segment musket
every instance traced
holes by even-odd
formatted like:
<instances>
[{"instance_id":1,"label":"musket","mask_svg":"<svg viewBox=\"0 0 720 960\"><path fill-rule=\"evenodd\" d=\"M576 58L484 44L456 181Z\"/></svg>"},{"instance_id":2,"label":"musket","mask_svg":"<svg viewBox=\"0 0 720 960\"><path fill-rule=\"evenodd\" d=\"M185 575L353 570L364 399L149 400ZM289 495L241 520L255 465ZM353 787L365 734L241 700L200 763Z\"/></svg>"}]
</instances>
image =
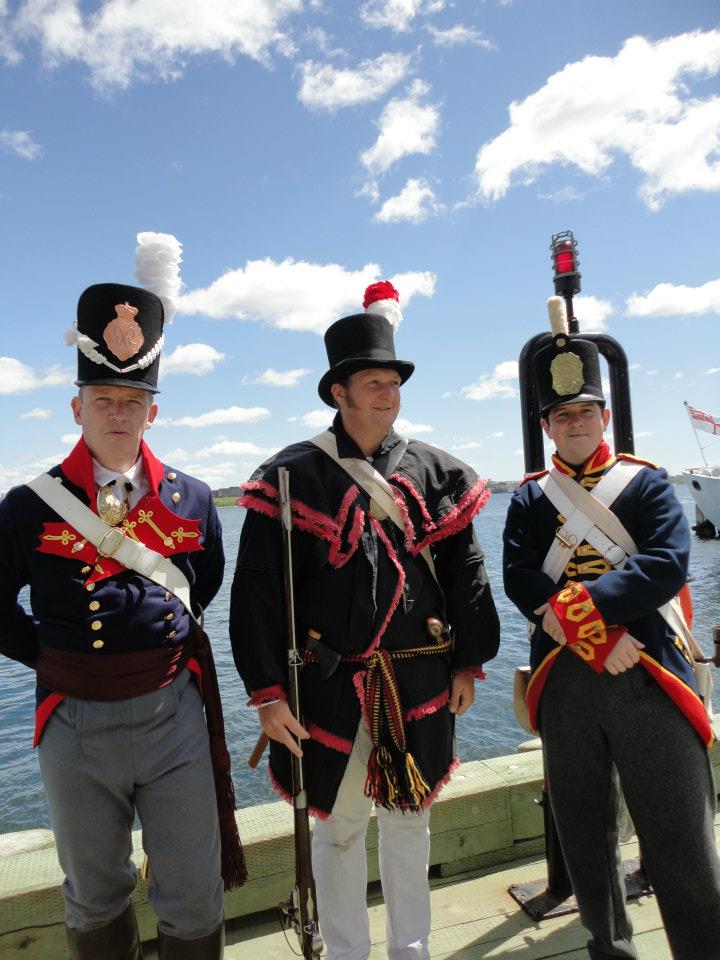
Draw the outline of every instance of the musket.
<instances>
[{"instance_id":1,"label":"musket","mask_svg":"<svg viewBox=\"0 0 720 960\"><path fill-rule=\"evenodd\" d=\"M288 899L279 905L284 925L297 933L304 959L311 960L319 957L324 946L319 932L316 893L311 860L311 845L307 795L305 784L303 758L291 753L292 797L294 816L295 858L295 884ZM302 715L300 697L300 672L304 662L297 647L292 562L292 517L289 486L289 471L284 467L278 467L278 488L283 547L283 571L287 634L289 707L296 720L302 725ZM301 740L296 738L297 744L301 749Z\"/></svg>"}]
</instances>

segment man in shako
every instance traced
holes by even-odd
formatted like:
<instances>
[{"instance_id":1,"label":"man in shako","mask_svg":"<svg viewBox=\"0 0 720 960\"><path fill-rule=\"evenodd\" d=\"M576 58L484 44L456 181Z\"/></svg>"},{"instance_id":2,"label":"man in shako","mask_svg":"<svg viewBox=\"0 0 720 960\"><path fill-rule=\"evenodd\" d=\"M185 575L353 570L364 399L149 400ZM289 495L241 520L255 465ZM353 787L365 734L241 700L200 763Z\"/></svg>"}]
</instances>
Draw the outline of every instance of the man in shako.
<instances>
[{"instance_id":1,"label":"man in shako","mask_svg":"<svg viewBox=\"0 0 720 960\"><path fill-rule=\"evenodd\" d=\"M714 838L715 791L707 750L714 737L698 689L676 596L686 582L690 546L688 524L664 470L630 455L613 455L602 436L611 417L602 393L598 349L592 342L562 332L534 358L543 429L556 446L552 470L527 477L513 495L504 532L504 578L506 593L531 623L531 677L527 698L531 723L542 735L552 808L582 922L593 936L586 947L591 958L637 958L627 911L618 839L615 767L642 847L643 863L653 885L674 957L680 960L716 960L720 955L720 868Z\"/></svg>"},{"instance_id":2,"label":"man in shako","mask_svg":"<svg viewBox=\"0 0 720 960\"><path fill-rule=\"evenodd\" d=\"M377 809L381 877L387 912L387 950L392 960L429 957L430 905L427 879L430 804L459 761L454 756L454 719L473 704L474 679L484 677L483 666L498 650L499 624L471 521L486 502L489 492L469 467L435 447L399 436L392 428L400 407L400 387L414 371L414 364L396 359L391 319L400 319L397 291L387 280L367 288L363 313L345 317L331 325L324 336L330 366L318 385L321 399L339 410L330 429L314 439L291 445L260 467L244 487L240 503L247 508L232 591L230 625L235 660L270 742L270 773L277 791L286 796L291 790L290 751L297 751L292 734L302 737L308 800L315 819L312 852L320 924L329 960L364 960L371 950L366 902L367 872L364 840L373 801ZM277 468L288 467L294 526L293 543L298 641L307 646L301 682L304 728L295 723L286 700L286 661ZM428 617L446 625L438 637L429 634Z\"/></svg>"},{"instance_id":3,"label":"man in shako","mask_svg":"<svg viewBox=\"0 0 720 960\"><path fill-rule=\"evenodd\" d=\"M220 960L224 941L219 813L222 809L223 872L230 883L242 882L243 866L233 813L232 785L211 655L194 615L209 604L221 585L224 563L220 524L208 486L157 461L142 437L157 414L156 392L163 323L163 301L148 290L105 282L86 289L79 299L77 315L78 393L70 404L83 435L67 458L41 478L11 490L0 504L0 651L37 671L36 743L62 870L68 944L72 960L136 960L143 955L131 899L137 880L131 856L131 831L136 812L142 822L144 847L149 859L149 900L158 917L158 949L160 960ZM16 603L19 589L30 584L32 615Z\"/></svg>"}]
</instances>

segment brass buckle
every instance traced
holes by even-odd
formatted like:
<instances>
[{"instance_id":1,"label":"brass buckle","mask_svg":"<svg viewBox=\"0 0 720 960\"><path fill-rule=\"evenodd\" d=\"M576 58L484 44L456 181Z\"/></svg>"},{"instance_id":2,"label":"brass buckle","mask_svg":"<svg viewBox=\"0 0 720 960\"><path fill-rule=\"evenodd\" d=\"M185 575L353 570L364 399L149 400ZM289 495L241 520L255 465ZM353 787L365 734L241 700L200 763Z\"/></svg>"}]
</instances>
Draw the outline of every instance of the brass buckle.
<instances>
[{"instance_id":1,"label":"brass buckle","mask_svg":"<svg viewBox=\"0 0 720 960\"><path fill-rule=\"evenodd\" d=\"M555 532L554 536L557 538L561 545L567 549L573 549L577 544L577 537L572 534L568 534L563 527L559 527Z\"/></svg>"},{"instance_id":2,"label":"brass buckle","mask_svg":"<svg viewBox=\"0 0 720 960\"><path fill-rule=\"evenodd\" d=\"M122 530L116 527L110 527L103 536L97 546L98 555L108 558L112 557L119 547L125 536ZM114 543L112 539L109 542L109 547L104 546L106 540L114 535L115 537Z\"/></svg>"}]
</instances>

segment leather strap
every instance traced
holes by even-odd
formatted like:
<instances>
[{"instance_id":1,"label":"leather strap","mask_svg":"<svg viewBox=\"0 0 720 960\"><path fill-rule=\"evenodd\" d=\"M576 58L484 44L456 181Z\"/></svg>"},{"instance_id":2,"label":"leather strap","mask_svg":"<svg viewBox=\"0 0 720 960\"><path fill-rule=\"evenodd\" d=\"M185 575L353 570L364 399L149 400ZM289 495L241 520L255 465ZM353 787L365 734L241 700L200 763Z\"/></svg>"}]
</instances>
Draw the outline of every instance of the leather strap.
<instances>
[{"instance_id":1,"label":"leather strap","mask_svg":"<svg viewBox=\"0 0 720 960\"><path fill-rule=\"evenodd\" d=\"M190 586L182 571L160 554L140 542L126 536L120 528L109 526L86 505L63 486L59 478L54 478L45 473L28 482L27 486L86 539L94 545L102 556L111 557L128 569L132 569L166 589L180 600L194 620L198 621L191 607Z\"/></svg>"},{"instance_id":2,"label":"leather strap","mask_svg":"<svg viewBox=\"0 0 720 960\"><path fill-rule=\"evenodd\" d=\"M309 441L317 446L347 472L356 483L371 497L371 509L373 502L379 506L382 512L390 518L401 531L405 532L405 526L399 509L395 501L392 489L386 479L366 460L358 458L339 458L336 436L328 430L314 437ZM407 440L401 438L399 455L396 448L391 452L392 473L402 457L408 444ZM433 559L427 546L420 551L434 579L439 583Z\"/></svg>"},{"instance_id":3,"label":"leather strap","mask_svg":"<svg viewBox=\"0 0 720 960\"><path fill-rule=\"evenodd\" d=\"M598 483L592 493L555 468L539 481L544 493L566 518L566 522L561 531L572 525L571 521L578 517L577 529L581 529L586 523L590 525L583 538L597 549L618 569L623 568L627 555L639 552L637 546L619 518L605 504L612 503L633 478L643 469L642 465L618 461ZM693 662L704 660L704 653L697 643L686 621L678 598L674 597L657 611L686 648ZM598 532L602 540L620 549L623 557L617 562L613 561L608 553L600 550ZM543 571L552 575L544 566L549 561L561 562L556 545L560 543L556 536L543 565ZM556 582L567 561L581 541L579 537L571 548L563 548L562 566L553 578ZM617 475L612 483L605 483L613 474Z\"/></svg>"}]
</instances>

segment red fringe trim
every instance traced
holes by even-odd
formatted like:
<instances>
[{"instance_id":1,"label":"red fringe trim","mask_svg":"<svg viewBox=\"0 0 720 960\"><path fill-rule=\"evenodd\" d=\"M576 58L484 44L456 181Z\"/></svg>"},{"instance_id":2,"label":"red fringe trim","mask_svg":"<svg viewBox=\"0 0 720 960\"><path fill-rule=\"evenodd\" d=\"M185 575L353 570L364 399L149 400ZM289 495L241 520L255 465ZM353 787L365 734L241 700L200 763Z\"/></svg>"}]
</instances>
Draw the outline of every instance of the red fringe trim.
<instances>
[{"instance_id":1,"label":"red fringe trim","mask_svg":"<svg viewBox=\"0 0 720 960\"><path fill-rule=\"evenodd\" d=\"M405 580L405 574L403 568L398 559L393 546L379 522L374 516L370 515L369 519L378 537L384 545L389 558L398 572L398 580L391 604L380 628L370 645L363 655L367 657L377 648L398 605L404 588Z\"/></svg>"},{"instance_id":2,"label":"red fringe trim","mask_svg":"<svg viewBox=\"0 0 720 960\"><path fill-rule=\"evenodd\" d=\"M268 773L271 785L274 791L286 802L292 806L293 798L279 783L274 776L268 764ZM330 813L311 806L309 806L308 811L311 815L323 820L329 819Z\"/></svg>"},{"instance_id":3,"label":"red fringe trim","mask_svg":"<svg viewBox=\"0 0 720 960\"><path fill-rule=\"evenodd\" d=\"M486 504L491 495L483 480L479 479L463 496L455 507L451 510L436 525L432 520L423 499L410 480L399 474L393 474L391 479L406 488L418 504L424 521L423 528L428 535L417 542L416 534L405 505L398 503L406 528L405 546L411 554L416 555L426 547L465 528Z\"/></svg>"},{"instance_id":4,"label":"red fringe trim","mask_svg":"<svg viewBox=\"0 0 720 960\"><path fill-rule=\"evenodd\" d=\"M478 680L483 680L487 679L487 678L482 665L475 667L464 667L459 669L458 672L467 673L471 675L473 679Z\"/></svg>"},{"instance_id":5,"label":"red fringe trim","mask_svg":"<svg viewBox=\"0 0 720 960\"><path fill-rule=\"evenodd\" d=\"M404 721L413 721L436 712L448 703L450 695L449 689L445 691L425 703L411 709L404 714Z\"/></svg>"},{"instance_id":6,"label":"red fringe trim","mask_svg":"<svg viewBox=\"0 0 720 960\"><path fill-rule=\"evenodd\" d=\"M343 738L323 729L316 724L311 722L305 725L312 738L318 742L329 748L348 755L352 752L353 744L350 740Z\"/></svg>"},{"instance_id":7,"label":"red fringe trim","mask_svg":"<svg viewBox=\"0 0 720 960\"><path fill-rule=\"evenodd\" d=\"M362 720L368 728L370 727L365 698L364 679L366 674L362 671L358 671L353 675L352 680L355 690L356 695L360 703Z\"/></svg>"},{"instance_id":8,"label":"red fringe trim","mask_svg":"<svg viewBox=\"0 0 720 960\"><path fill-rule=\"evenodd\" d=\"M447 772L437 783L428 797L422 802L422 810L428 809L434 801L441 790L451 779L453 775L461 765L460 760L456 755L451 762Z\"/></svg>"},{"instance_id":9,"label":"red fringe trim","mask_svg":"<svg viewBox=\"0 0 720 960\"><path fill-rule=\"evenodd\" d=\"M248 700L246 705L252 707L257 707L261 706L265 703L277 700L287 700L286 693L282 685L277 684L266 688L253 692L250 700Z\"/></svg>"},{"instance_id":10,"label":"red fringe trim","mask_svg":"<svg viewBox=\"0 0 720 960\"><path fill-rule=\"evenodd\" d=\"M352 525L347 537L348 549L343 551L343 541L342 536L351 508L359 496L358 486L352 485L345 494L335 519L311 508L299 500L291 500L294 524L300 529L313 535L329 543L328 561L336 568L341 567L355 554L362 532L365 515L363 510L356 504L354 511ZM240 506L253 510L276 520L280 514L277 504L252 495L252 491L263 493L270 501L278 501L278 492L269 482L261 480L246 483L242 485L243 494L235 502Z\"/></svg>"}]
</instances>

